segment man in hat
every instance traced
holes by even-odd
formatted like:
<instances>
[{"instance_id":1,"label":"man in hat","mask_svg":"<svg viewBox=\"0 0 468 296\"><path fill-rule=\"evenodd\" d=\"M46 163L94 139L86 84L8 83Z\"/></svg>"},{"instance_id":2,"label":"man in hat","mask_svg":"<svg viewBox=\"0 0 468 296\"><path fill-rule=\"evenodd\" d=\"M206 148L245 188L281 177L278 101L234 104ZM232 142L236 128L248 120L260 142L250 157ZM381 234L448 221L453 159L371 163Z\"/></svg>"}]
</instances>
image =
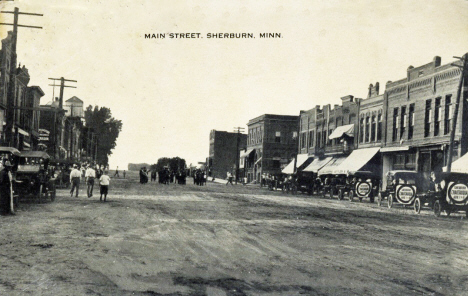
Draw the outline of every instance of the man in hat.
<instances>
[{"instance_id":1,"label":"man in hat","mask_svg":"<svg viewBox=\"0 0 468 296\"><path fill-rule=\"evenodd\" d=\"M87 192L88 198L92 197L93 195L94 182L96 175L96 173L92 166L88 164L85 174L86 181L87 185Z\"/></svg>"},{"instance_id":2,"label":"man in hat","mask_svg":"<svg viewBox=\"0 0 468 296\"><path fill-rule=\"evenodd\" d=\"M78 171L78 166L75 164L74 163L72 171L70 175L70 182L72 185L71 191L70 192L70 196L73 197L73 193L75 188L76 188L76 197L78 197L79 191L80 180L81 174L79 170Z\"/></svg>"},{"instance_id":3,"label":"man in hat","mask_svg":"<svg viewBox=\"0 0 468 296\"><path fill-rule=\"evenodd\" d=\"M15 214L14 209L14 204L12 192L12 176L11 171L12 165L8 159L4 159L1 164L2 166L0 172L0 198L2 198L2 204L7 212L11 214Z\"/></svg>"}]
</instances>

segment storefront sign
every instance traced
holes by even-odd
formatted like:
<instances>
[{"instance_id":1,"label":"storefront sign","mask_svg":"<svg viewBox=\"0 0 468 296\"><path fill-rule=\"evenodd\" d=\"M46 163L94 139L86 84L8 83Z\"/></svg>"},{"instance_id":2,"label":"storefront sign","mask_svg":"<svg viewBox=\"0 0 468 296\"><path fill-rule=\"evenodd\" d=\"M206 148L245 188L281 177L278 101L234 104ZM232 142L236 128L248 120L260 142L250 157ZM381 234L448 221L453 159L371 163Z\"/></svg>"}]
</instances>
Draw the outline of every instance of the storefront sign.
<instances>
[{"instance_id":1,"label":"storefront sign","mask_svg":"<svg viewBox=\"0 0 468 296\"><path fill-rule=\"evenodd\" d=\"M468 186L462 183L457 183L451 182L449 185L447 192L448 198L454 202L455 203L465 203L468 196Z\"/></svg>"},{"instance_id":2,"label":"storefront sign","mask_svg":"<svg viewBox=\"0 0 468 296\"><path fill-rule=\"evenodd\" d=\"M402 203L410 203L415 196L416 190L417 189L413 186L407 185L397 185L396 190L396 196L398 200Z\"/></svg>"},{"instance_id":3,"label":"storefront sign","mask_svg":"<svg viewBox=\"0 0 468 296\"><path fill-rule=\"evenodd\" d=\"M364 182L358 182L356 185L356 192L358 196L367 197L369 194L372 188L370 183Z\"/></svg>"}]
</instances>

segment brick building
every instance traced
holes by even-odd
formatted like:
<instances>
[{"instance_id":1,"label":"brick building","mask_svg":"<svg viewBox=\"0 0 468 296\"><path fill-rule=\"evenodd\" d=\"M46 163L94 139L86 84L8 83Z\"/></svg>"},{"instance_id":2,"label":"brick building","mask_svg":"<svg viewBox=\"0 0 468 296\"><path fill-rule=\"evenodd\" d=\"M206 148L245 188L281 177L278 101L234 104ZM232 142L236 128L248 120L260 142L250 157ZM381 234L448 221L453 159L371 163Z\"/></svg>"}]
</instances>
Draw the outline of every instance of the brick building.
<instances>
[{"instance_id":1,"label":"brick building","mask_svg":"<svg viewBox=\"0 0 468 296\"><path fill-rule=\"evenodd\" d=\"M278 174L295 157L297 149L297 138L298 132L299 116L281 115L265 114L248 121L247 151L240 156L245 159L244 167L248 182L256 181L259 182L263 173L268 174Z\"/></svg>"},{"instance_id":2,"label":"brick building","mask_svg":"<svg viewBox=\"0 0 468 296\"><path fill-rule=\"evenodd\" d=\"M234 133L222 131L211 130L209 139L210 143L209 150L209 156L207 160L207 165L208 175L217 178L225 178L228 171L234 174L236 169L236 162L240 151L246 148L247 142L247 135L239 133Z\"/></svg>"},{"instance_id":3,"label":"brick building","mask_svg":"<svg viewBox=\"0 0 468 296\"><path fill-rule=\"evenodd\" d=\"M440 171L447 163L447 158L459 80L461 73L461 69L451 64L441 65L441 57L435 57L432 62L418 67L411 66L407 69L406 77L394 82L389 81L386 85L383 104L385 120L383 144L381 151L383 155L383 176L388 170L403 169L412 170L422 172L428 179L431 171ZM465 75L464 85L460 102L454 144L454 160L466 153L468 142L468 127L465 123L468 119L468 110L466 105L468 81ZM460 61L454 64L463 65Z\"/></svg>"}]
</instances>

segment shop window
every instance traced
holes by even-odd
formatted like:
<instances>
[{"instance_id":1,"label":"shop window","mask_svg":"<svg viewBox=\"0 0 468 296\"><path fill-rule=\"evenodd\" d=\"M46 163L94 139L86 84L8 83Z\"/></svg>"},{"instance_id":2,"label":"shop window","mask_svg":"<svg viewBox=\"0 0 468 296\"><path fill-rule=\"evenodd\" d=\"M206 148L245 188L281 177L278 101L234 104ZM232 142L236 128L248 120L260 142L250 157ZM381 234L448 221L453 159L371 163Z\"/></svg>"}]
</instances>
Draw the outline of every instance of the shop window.
<instances>
[{"instance_id":1,"label":"shop window","mask_svg":"<svg viewBox=\"0 0 468 296\"><path fill-rule=\"evenodd\" d=\"M372 116L371 129L370 141L373 142L375 141L376 137L376 116L374 116L376 115Z\"/></svg>"},{"instance_id":2,"label":"shop window","mask_svg":"<svg viewBox=\"0 0 468 296\"><path fill-rule=\"evenodd\" d=\"M413 103L414 104L410 104L409 109L409 116L408 133L408 138L409 140L413 138L414 125L415 121L415 104Z\"/></svg>"},{"instance_id":3,"label":"shop window","mask_svg":"<svg viewBox=\"0 0 468 296\"><path fill-rule=\"evenodd\" d=\"M424 133L424 137L428 137L430 134L430 129L432 118L432 110L431 108L432 100L428 99L430 100L426 100L425 117Z\"/></svg>"},{"instance_id":4,"label":"shop window","mask_svg":"<svg viewBox=\"0 0 468 296\"><path fill-rule=\"evenodd\" d=\"M398 137L398 131L399 115L398 117L399 108L394 108L393 117L393 130L392 139L393 141L397 141Z\"/></svg>"},{"instance_id":5,"label":"shop window","mask_svg":"<svg viewBox=\"0 0 468 296\"><path fill-rule=\"evenodd\" d=\"M445 117L444 130L444 134L446 135L450 133L452 126L453 108L451 102L451 95L447 95L445 99Z\"/></svg>"},{"instance_id":6,"label":"shop window","mask_svg":"<svg viewBox=\"0 0 468 296\"><path fill-rule=\"evenodd\" d=\"M435 99L434 119L434 136L438 136L440 131L440 127L441 103L441 99L440 97Z\"/></svg>"}]
</instances>

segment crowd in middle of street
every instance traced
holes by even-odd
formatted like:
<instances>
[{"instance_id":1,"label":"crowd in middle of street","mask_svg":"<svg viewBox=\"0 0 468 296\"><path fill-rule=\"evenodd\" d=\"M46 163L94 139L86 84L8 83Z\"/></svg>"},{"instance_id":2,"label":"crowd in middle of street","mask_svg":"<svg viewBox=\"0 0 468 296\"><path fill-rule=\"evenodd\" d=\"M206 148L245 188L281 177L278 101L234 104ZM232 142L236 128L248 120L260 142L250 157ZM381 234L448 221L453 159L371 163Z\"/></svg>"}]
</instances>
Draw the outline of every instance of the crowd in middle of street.
<instances>
[{"instance_id":1,"label":"crowd in middle of street","mask_svg":"<svg viewBox=\"0 0 468 296\"><path fill-rule=\"evenodd\" d=\"M95 164L83 164L80 169L77 164L74 164L72 169L70 173L70 182L71 186L70 195L72 198L74 194L77 199L79 196L79 191L81 180L84 179L86 183L87 187L87 197L89 198L93 197L93 192L96 179L99 186L100 197L100 201L106 201L107 199L108 191L110 183L110 178L108 168ZM118 169L117 167L115 175L118 175Z\"/></svg>"},{"instance_id":2,"label":"crowd in middle of street","mask_svg":"<svg viewBox=\"0 0 468 296\"><path fill-rule=\"evenodd\" d=\"M179 169L178 171L169 169L167 166L162 169L158 171L155 169L148 170L146 167L142 167L139 172L140 182L142 184L148 183L150 174L151 178L151 182L156 182L156 179L158 179L159 184L168 184L177 182L177 184L186 185L186 180L187 174L185 170Z\"/></svg>"}]
</instances>

